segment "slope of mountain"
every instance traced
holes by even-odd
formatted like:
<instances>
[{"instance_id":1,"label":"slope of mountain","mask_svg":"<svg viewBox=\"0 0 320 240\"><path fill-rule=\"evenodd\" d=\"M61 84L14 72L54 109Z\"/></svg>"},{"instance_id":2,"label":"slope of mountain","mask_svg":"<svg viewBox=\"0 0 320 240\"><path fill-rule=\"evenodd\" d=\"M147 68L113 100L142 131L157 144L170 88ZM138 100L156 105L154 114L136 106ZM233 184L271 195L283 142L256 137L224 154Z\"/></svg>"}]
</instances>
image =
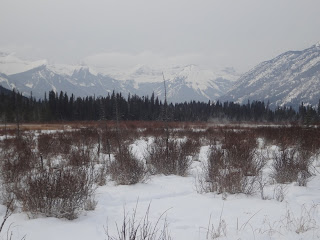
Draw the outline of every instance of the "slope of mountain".
<instances>
[{"instance_id":1,"label":"slope of mountain","mask_svg":"<svg viewBox=\"0 0 320 240\"><path fill-rule=\"evenodd\" d=\"M175 102L181 102L194 100L197 101L202 101L215 100L229 89L237 78L237 75L224 72L217 74L213 73L212 71L200 69L198 66L193 65L189 65L180 69L175 73L170 72L169 75L165 74L167 93L168 101ZM146 82L140 83L138 88L143 96L147 93L142 91L148 89L153 89L156 95L164 99L164 85L163 81L158 81L150 83ZM162 72L161 77L162 79Z\"/></svg>"},{"instance_id":2,"label":"slope of mountain","mask_svg":"<svg viewBox=\"0 0 320 240\"><path fill-rule=\"evenodd\" d=\"M0 94L9 95L12 91L6 88L5 88L0 85Z\"/></svg>"},{"instance_id":3,"label":"slope of mountain","mask_svg":"<svg viewBox=\"0 0 320 240\"><path fill-rule=\"evenodd\" d=\"M12 89L12 87L9 82L8 77L8 76L2 73L0 73L0 86L1 86L7 89Z\"/></svg>"},{"instance_id":4,"label":"slope of mountain","mask_svg":"<svg viewBox=\"0 0 320 240\"><path fill-rule=\"evenodd\" d=\"M320 96L320 41L319 43L309 48L302 51L292 51L286 52L271 60L260 64L242 76L240 78L237 82L224 96L220 98L223 101L227 100L245 103L249 100L262 100L266 102L270 102L270 107L289 105L296 107L302 102L314 105L318 104Z\"/></svg>"},{"instance_id":5,"label":"slope of mountain","mask_svg":"<svg viewBox=\"0 0 320 240\"><path fill-rule=\"evenodd\" d=\"M78 95L90 95L90 92L88 92L84 89L80 88L75 88L75 86L72 82L71 78L57 74L47 69L48 68L44 65L35 68L24 72L11 75L8 76L8 81L10 82L11 88L15 88L25 96L30 96L32 91L32 95L37 98L44 98L44 94L50 92L48 91L53 90L57 92L62 91L71 93L76 91Z\"/></svg>"}]
</instances>

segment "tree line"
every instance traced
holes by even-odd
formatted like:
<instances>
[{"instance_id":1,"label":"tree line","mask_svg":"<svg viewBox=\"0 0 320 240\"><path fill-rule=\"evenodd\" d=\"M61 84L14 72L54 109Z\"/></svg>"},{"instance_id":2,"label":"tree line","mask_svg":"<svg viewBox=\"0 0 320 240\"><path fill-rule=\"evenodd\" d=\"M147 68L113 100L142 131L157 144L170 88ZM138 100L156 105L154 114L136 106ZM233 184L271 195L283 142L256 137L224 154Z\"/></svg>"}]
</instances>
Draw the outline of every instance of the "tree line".
<instances>
[{"instance_id":1,"label":"tree line","mask_svg":"<svg viewBox=\"0 0 320 240\"><path fill-rule=\"evenodd\" d=\"M253 101L246 104L242 104L231 102L205 102L193 101L181 103L168 103L159 99L153 92L151 96L145 96L129 95L125 97L120 93L113 92L105 96L75 97L72 93L69 97L67 93L50 91L48 95L45 93L44 99L36 99L32 96L27 98L15 90L13 90L9 93L0 93L0 120L3 122L42 122L63 121L114 120L118 118L119 120L148 121L164 120L166 118L172 121L220 121L224 120L238 122L244 121L253 122L297 122L308 125L318 123L320 119L320 103L317 107L301 104L297 110L290 107L278 107L275 109L270 109L269 104L262 101Z\"/></svg>"}]
</instances>

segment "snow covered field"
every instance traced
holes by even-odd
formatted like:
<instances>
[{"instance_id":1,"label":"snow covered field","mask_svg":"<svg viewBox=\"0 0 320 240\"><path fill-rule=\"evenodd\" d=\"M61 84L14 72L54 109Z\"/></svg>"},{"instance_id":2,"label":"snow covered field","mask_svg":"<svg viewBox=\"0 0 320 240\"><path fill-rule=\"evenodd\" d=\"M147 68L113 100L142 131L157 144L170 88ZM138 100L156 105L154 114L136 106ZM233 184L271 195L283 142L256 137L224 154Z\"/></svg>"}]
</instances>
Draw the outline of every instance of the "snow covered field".
<instances>
[{"instance_id":1,"label":"snow covered field","mask_svg":"<svg viewBox=\"0 0 320 240\"><path fill-rule=\"evenodd\" d=\"M267 177L271 170L272 160L269 153L278 147L270 145L265 148L264 144L261 153L269 157L268 162L263 171L266 185L264 189L264 201L259 191L251 195L239 194L200 193L198 178L202 173L202 164L207 161L209 146L201 146L198 161L193 161L187 177L156 175L149 176L145 182L126 186L116 184L109 180L105 186L99 186L96 191L97 207L92 211L83 211L77 219L71 220L51 218L40 216L36 218L29 218L27 213L16 210L7 221L1 233L1 239L7 239L7 230L12 231L12 239L21 239L24 235L27 239L38 240L75 239L80 240L97 239L107 239L106 228L111 236L117 236L117 226L121 229L124 213L130 218L136 207L137 211L136 219L137 225L145 215L150 204L150 208L148 216L150 221L155 225L159 219L158 226L160 232L165 223L172 239L187 240L213 239L217 238L224 239L320 239L320 214L319 210L320 198L320 173L320 162L318 157L314 157L312 172L314 173L306 187L299 186L295 183L279 185ZM142 158L148 142L146 139L138 139L132 146L134 153ZM4 216L6 207L0 206L0 216Z\"/></svg>"}]
</instances>

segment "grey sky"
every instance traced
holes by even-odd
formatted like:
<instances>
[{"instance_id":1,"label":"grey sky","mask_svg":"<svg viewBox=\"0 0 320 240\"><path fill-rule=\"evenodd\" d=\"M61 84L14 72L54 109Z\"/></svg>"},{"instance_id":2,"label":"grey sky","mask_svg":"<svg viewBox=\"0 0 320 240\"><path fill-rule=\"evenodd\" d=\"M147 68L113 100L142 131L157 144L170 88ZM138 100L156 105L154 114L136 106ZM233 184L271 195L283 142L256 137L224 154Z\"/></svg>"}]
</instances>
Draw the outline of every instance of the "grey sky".
<instances>
[{"instance_id":1,"label":"grey sky","mask_svg":"<svg viewBox=\"0 0 320 240\"><path fill-rule=\"evenodd\" d=\"M209 68L232 66L241 72L246 71L262 61L270 59L287 50L302 50L320 41L320 0L314 0L156 0L23 0L0 0L0 51L14 51L19 56L32 59L46 59L53 63L75 63L84 62L90 64L125 67L137 64L150 64L157 65L194 63Z\"/></svg>"}]
</instances>

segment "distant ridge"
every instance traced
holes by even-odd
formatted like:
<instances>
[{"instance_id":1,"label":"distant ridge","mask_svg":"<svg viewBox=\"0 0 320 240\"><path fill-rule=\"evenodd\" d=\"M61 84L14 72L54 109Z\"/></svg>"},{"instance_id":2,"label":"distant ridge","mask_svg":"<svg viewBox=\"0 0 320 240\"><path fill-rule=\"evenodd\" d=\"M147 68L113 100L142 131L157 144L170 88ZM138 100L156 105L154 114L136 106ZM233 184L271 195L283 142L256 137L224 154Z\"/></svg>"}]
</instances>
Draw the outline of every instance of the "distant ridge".
<instances>
[{"instance_id":1,"label":"distant ridge","mask_svg":"<svg viewBox=\"0 0 320 240\"><path fill-rule=\"evenodd\" d=\"M161 99L164 99L164 88L163 84L162 71L158 69L153 69L145 65L140 65L136 68L121 72L112 70L104 69L100 72L90 67L84 66L48 65L45 60L33 62L27 62L19 59L9 54L2 54L0 57L0 72L7 70L13 74L0 75L0 85L2 82L4 87L11 89L15 88L25 96L32 95L37 98L44 98L44 93L52 90L58 93L61 91L69 94L73 93L76 97L97 96L106 96L114 91L120 92L125 96L136 94L142 96L149 96L153 93ZM206 102L215 100L219 97L226 93L239 76L231 67L224 70L215 72L211 70L203 69L196 65L191 65L172 67L164 70L166 80L168 101L173 103L195 101L202 101ZM26 71L18 72L23 69L27 69Z\"/></svg>"}]
</instances>

